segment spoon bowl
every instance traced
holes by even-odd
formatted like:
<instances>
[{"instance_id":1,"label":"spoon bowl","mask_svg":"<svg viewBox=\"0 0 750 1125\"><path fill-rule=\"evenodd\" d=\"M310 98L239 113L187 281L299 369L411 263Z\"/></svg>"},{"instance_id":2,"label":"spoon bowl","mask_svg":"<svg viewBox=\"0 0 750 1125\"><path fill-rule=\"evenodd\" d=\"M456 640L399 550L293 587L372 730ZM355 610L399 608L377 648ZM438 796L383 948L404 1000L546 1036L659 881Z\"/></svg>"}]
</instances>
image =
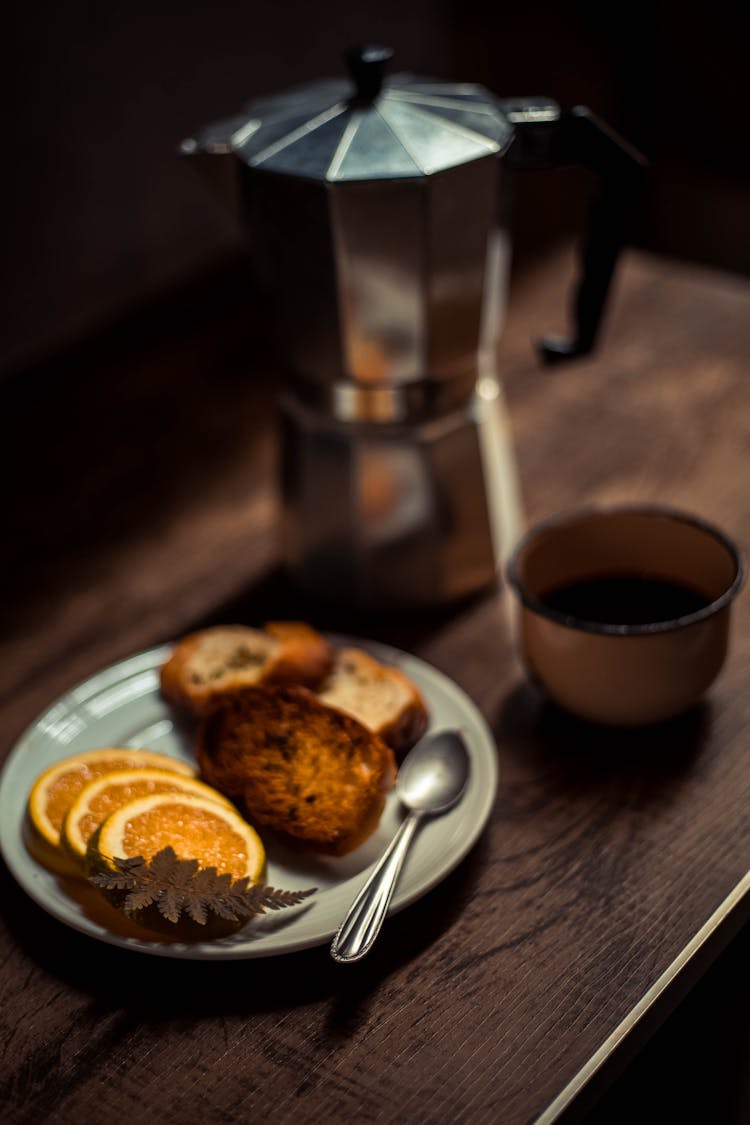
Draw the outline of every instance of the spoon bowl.
<instances>
[{"instance_id":1,"label":"spoon bowl","mask_svg":"<svg viewBox=\"0 0 750 1125\"><path fill-rule=\"evenodd\" d=\"M397 779L396 790L402 803L409 809L424 814L430 813L434 815L447 810L455 804L462 794L468 779L469 761L465 743L460 733L454 730L444 730L420 740L406 757L400 768Z\"/></svg>"}]
</instances>

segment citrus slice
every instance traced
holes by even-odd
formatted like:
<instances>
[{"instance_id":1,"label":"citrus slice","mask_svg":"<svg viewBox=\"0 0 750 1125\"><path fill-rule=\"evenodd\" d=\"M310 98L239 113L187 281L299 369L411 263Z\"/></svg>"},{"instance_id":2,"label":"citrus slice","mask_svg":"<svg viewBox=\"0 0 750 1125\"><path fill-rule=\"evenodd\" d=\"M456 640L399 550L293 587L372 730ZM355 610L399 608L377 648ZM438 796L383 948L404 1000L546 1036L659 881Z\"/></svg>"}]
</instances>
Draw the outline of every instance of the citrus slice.
<instances>
[{"instance_id":1,"label":"citrus slice","mask_svg":"<svg viewBox=\"0 0 750 1125\"><path fill-rule=\"evenodd\" d=\"M216 799L184 793L157 793L130 801L109 815L89 840L86 862L91 870L115 870L114 858L125 859L140 856L147 860L166 847L171 846L180 859L196 859L200 867L215 866L219 874L229 874L235 879L246 877L254 884L261 878L265 865L265 852L259 836L231 805L219 803Z\"/></svg>"},{"instance_id":2,"label":"citrus slice","mask_svg":"<svg viewBox=\"0 0 750 1125\"><path fill-rule=\"evenodd\" d=\"M140 856L148 862L165 848L171 847L179 860L196 860L200 868L214 867L219 875L230 875L233 880L247 877L250 883L261 883L265 870L265 854L262 842L253 828L228 804L185 793L157 793L129 802L109 815L89 839L85 864L89 874L118 871L115 861ZM129 917L144 927L176 940L193 941L227 936L245 925L245 918L231 919L213 914L202 923L183 913L175 922L164 917L157 902L153 902L129 913ZM103 891L106 898L119 909L124 909L128 891L116 888Z\"/></svg>"},{"instance_id":3,"label":"citrus slice","mask_svg":"<svg viewBox=\"0 0 750 1125\"><path fill-rule=\"evenodd\" d=\"M135 799L153 794L174 793L187 793L215 801L229 808L234 808L222 794L200 781L168 770L141 767L136 769L109 772L85 784L67 811L62 824L61 841L71 856L83 867L88 841L98 827L112 812Z\"/></svg>"},{"instance_id":4,"label":"citrus slice","mask_svg":"<svg viewBox=\"0 0 750 1125\"><path fill-rule=\"evenodd\" d=\"M106 747L80 753L54 763L38 777L30 792L27 808L30 831L29 847L37 859L50 868L64 874L75 873L75 866L61 845L60 833L65 814L80 791L88 782L109 772L142 767L154 767L193 777L196 772L180 760L158 752L128 748Z\"/></svg>"}]
</instances>

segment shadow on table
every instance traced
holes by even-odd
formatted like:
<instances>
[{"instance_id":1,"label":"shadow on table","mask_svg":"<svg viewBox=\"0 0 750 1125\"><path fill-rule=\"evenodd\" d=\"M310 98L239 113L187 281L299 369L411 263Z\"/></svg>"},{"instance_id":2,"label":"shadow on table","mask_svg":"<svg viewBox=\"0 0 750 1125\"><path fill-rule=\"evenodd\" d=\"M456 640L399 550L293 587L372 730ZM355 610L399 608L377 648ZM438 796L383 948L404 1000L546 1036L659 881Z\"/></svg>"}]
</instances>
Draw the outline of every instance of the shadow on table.
<instances>
[{"instance_id":1,"label":"shadow on table","mask_svg":"<svg viewBox=\"0 0 750 1125\"><path fill-rule=\"evenodd\" d=\"M319 630L356 636L413 649L492 593L491 588L452 602L446 606L420 609L396 608L389 610L365 610L320 599L302 589L294 583L283 567L278 566L269 570L240 593L218 606L206 617L193 623L191 628L198 629L218 624L236 623L256 626L268 620L294 619L308 622Z\"/></svg>"},{"instance_id":2,"label":"shadow on table","mask_svg":"<svg viewBox=\"0 0 750 1125\"><path fill-rule=\"evenodd\" d=\"M454 872L418 902L388 919L375 947L364 960L347 966L332 962L326 946L276 957L216 962L180 960L126 950L87 938L47 915L20 891L4 864L0 864L0 893L5 924L17 943L42 970L80 992L88 993L98 1006L126 1012L141 1022L157 1024L176 1018L208 1018L283 1010L330 999L324 1033L332 1038L346 1037L367 1015L370 994L387 985L390 975L408 965L429 954L430 946L459 920L485 861L486 842L482 839Z\"/></svg>"},{"instance_id":3,"label":"shadow on table","mask_svg":"<svg viewBox=\"0 0 750 1125\"><path fill-rule=\"evenodd\" d=\"M620 806L625 802L633 811L671 799L675 786L701 768L701 754L709 741L713 720L711 703L703 701L684 714L667 722L636 728L612 728L584 722L567 713L545 698L526 680L519 682L502 703L493 725L505 761L516 771L533 775L544 789L562 794L574 788L578 794L610 798Z\"/></svg>"}]
</instances>

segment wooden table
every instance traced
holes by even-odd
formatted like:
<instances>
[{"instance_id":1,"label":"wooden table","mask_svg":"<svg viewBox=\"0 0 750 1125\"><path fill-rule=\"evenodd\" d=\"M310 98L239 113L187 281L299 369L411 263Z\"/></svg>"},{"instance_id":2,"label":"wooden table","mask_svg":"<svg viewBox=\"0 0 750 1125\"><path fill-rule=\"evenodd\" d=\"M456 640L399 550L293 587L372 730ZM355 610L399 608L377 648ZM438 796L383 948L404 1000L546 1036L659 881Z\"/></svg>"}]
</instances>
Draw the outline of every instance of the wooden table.
<instances>
[{"instance_id":1,"label":"wooden table","mask_svg":"<svg viewBox=\"0 0 750 1125\"><path fill-rule=\"evenodd\" d=\"M741 596L736 606L730 659L709 698L692 712L659 729L628 733L588 729L548 708L522 679L507 626L505 598L491 592L442 612L366 618L311 603L296 595L276 568L273 399L254 303L235 277L96 341L4 392L3 447L10 453L13 489L6 515L2 700L2 753L58 694L107 663L207 622L304 614L323 628L343 628L409 647L455 679L479 703L497 738L502 785L491 822L467 860L426 898L393 918L372 954L357 966L336 966L324 948L261 962L188 963L132 954L79 936L45 915L2 873L0 952L0 1096L5 1121L173 1123L262 1121L521 1122L581 1111L747 916L750 857L750 699L750 602ZM573 260L557 254L519 280L500 353L528 520L584 501L663 500L711 517L746 545L750 542L750 285L745 281L632 253L622 269L599 356L553 371L538 367L528 339L563 322L563 292Z\"/></svg>"}]
</instances>

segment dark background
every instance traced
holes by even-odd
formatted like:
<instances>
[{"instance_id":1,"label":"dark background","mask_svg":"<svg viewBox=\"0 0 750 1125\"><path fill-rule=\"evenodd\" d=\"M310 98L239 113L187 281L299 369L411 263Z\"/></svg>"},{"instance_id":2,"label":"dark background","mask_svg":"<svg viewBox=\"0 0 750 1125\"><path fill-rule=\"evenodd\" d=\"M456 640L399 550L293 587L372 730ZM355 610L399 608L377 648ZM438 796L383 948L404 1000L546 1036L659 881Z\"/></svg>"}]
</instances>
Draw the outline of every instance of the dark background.
<instances>
[{"instance_id":1,"label":"dark background","mask_svg":"<svg viewBox=\"0 0 750 1125\"><path fill-rule=\"evenodd\" d=\"M750 154L750 113L743 69L747 64L747 40L739 4L656 2L619 4L587 2L477 5L460 0L383 0L375 6L332 0L315 4L174 0L142 5L79 0L56 5L30 2L4 21L3 103L3 299L0 326L0 374L22 370L199 277L211 277L242 252L241 233L189 165L176 155L176 144L198 126L238 111L249 98L302 81L340 73L342 49L353 42L382 41L396 48L395 67L449 79L479 81L500 95L547 94L565 104L586 103L646 153L652 165L635 239L647 248L735 270L750 271L747 207ZM551 241L580 227L588 184L584 173L524 174L517 196L515 263L519 270Z\"/></svg>"}]
</instances>

